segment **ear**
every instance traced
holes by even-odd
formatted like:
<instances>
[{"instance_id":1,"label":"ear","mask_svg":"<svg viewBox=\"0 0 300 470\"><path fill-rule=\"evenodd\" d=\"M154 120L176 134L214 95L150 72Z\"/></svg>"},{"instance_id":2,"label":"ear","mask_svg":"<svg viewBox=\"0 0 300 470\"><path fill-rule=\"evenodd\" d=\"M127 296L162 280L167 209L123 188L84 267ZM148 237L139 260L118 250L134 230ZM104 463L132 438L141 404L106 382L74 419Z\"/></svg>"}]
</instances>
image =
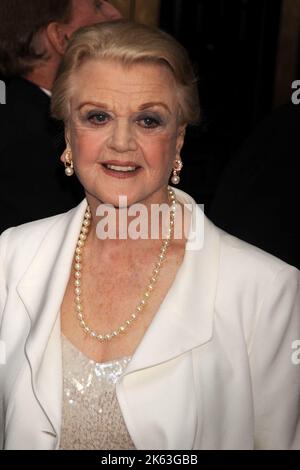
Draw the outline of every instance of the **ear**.
<instances>
[{"instance_id":1,"label":"ear","mask_svg":"<svg viewBox=\"0 0 300 470\"><path fill-rule=\"evenodd\" d=\"M46 28L46 32L48 39L52 46L59 55L63 55L65 52L68 42L69 38L67 34L63 24L55 22L50 22Z\"/></svg>"},{"instance_id":2,"label":"ear","mask_svg":"<svg viewBox=\"0 0 300 470\"><path fill-rule=\"evenodd\" d=\"M60 161L64 163L66 163L66 158L67 148L66 148L60 157Z\"/></svg>"},{"instance_id":3,"label":"ear","mask_svg":"<svg viewBox=\"0 0 300 470\"><path fill-rule=\"evenodd\" d=\"M70 130L68 125L66 123L65 125L65 130L64 134L66 145L70 147Z\"/></svg>"},{"instance_id":4,"label":"ear","mask_svg":"<svg viewBox=\"0 0 300 470\"><path fill-rule=\"evenodd\" d=\"M186 130L186 124L180 126L177 133L176 148L176 154L179 156L184 143L185 134Z\"/></svg>"},{"instance_id":5,"label":"ear","mask_svg":"<svg viewBox=\"0 0 300 470\"><path fill-rule=\"evenodd\" d=\"M65 130L65 136L66 148L62 154L60 158L60 159L64 164L66 161L65 157L67 149L70 149L70 141L69 134L70 136L69 130L67 127Z\"/></svg>"}]
</instances>

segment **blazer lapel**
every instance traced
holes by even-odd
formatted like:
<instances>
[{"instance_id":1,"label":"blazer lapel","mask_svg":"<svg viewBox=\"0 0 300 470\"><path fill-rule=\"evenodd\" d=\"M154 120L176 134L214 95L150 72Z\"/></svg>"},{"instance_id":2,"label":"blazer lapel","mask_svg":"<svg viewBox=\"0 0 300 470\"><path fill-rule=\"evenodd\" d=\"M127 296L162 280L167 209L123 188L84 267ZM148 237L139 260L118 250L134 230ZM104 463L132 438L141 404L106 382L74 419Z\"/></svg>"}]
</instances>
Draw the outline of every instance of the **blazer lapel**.
<instances>
[{"instance_id":1,"label":"blazer lapel","mask_svg":"<svg viewBox=\"0 0 300 470\"><path fill-rule=\"evenodd\" d=\"M137 449L192 449L198 428L201 427L199 410L202 406L194 390L193 349L203 346L212 339L214 315L214 306L218 281L220 246L220 233L203 214L200 208L193 202L193 217L197 212L196 231L204 229L204 243L202 249L196 250L188 242L183 262L171 287L164 301L134 354L121 380L117 385L117 395L127 427ZM177 190L176 193L182 202L183 194ZM190 198L186 202L191 203Z\"/></svg>"},{"instance_id":2,"label":"blazer lapel","mask_svg":"<svg viewBox=\"0 0 300 470\"><path fill-rule=\"evenodd\" d=\"M138 369L147 367L164 362L205 343L211 339L213 324L214 304L217 285L219 258L220 235L214 226L204 215L202 211L190 197L181 191L176 190L177 198L183 203L191 204L192 214L193 232L197 234L197 240L187 242L184 258L176 276L175 280L134 355L126 370L127 374L133 372ZM192 225L188 239L191 240Z\"/></svg>"},{"instance_id":3,"label":"blazer lapel","mask_svg":"<svg viewBox=\"0 0 300 470\"><path fill-rule=\"evenodd\" d=\"M61 412L62 368L60 341L60 322L59 313L72 266L72 260L86 205L86 199L79 206L58 218L48 232L41 244L32 262L17 287L18 293L24 305L31 322L31 327L25 346L25 353L31 368L33 392L50 423L53 434L58 436L60 428Z\"/></svg>"}]
</instances>

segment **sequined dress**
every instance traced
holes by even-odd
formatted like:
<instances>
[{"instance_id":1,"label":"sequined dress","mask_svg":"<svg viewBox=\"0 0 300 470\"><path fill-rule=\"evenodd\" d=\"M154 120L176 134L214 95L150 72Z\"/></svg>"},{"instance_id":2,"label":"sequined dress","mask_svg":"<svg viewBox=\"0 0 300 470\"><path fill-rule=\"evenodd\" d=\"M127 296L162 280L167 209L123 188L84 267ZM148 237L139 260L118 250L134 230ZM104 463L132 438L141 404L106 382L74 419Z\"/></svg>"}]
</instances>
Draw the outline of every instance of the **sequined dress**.
<instances>
[{"instance_id":1,"label":"sequined dress","mask_svg":"<svg viewBox=\"0 0 300 470\"><path fill-rule=\"evenodd\" d=\"M136 449L127 430L116 395L116 383L120 378L131 358L127 357L102 363L98 363L88 358L77 349L67 338L62 335L63 377L63 404L60 449L65 450L93 449L102 450L126 450Z\"/></svg>"}]
</instances>

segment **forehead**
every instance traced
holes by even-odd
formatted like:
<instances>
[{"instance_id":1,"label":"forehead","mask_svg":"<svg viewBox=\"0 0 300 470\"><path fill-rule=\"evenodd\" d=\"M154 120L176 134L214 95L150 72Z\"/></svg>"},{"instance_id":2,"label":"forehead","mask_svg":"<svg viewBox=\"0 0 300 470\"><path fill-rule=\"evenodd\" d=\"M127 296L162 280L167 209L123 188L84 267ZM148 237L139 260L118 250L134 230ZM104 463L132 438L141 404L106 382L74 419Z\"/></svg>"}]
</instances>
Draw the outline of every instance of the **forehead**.
<instances>
[{"instance_id":1,"label":"forehead","mask_svg":"<svg viewBox=\"0 0 300 470\"><path fill-rule=\"evenodd\" d=\"M132 104L150 101L159 101L165 102L168 106L173 107L177 106L177 89L174 77L170 71L165 66L158 64L142 63L127 66L115 61L102 61L90 60L85 63L76 71L71 79L71 90L72 88L71 100L75 105L77 102L98 100L105 101L111 101L124 104Z\"/></svg>"}]
</instances>

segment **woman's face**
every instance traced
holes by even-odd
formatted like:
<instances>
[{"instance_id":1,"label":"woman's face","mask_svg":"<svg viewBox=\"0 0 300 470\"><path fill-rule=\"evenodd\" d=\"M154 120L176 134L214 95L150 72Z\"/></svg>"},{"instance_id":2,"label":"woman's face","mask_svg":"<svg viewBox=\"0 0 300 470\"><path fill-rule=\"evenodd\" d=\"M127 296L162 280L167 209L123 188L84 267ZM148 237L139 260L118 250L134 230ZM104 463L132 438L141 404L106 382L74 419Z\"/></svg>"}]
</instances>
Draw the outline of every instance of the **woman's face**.
<instances>
[{"instance_id":1,"label":"woman's face","mask_svg":"<svg viewBox=\"0 0 300 470\"><path fill-rule=\"evenodd\" d=\"M135 203L159 203L167 200L166 188L174 160L179 154L183 143L184 127L178 125L178 101L175 81L170 71L162 65L152 64L138 64L127 67L117 62L107 61L87 61L76 73L72 82L72 93L70 103L70 118L66 132L66 137L71 146L75 171L85 190L90 204L98 204L102 202L119 206L119 196L127 196L128 205Z\"/></svg>"}]
</instances>

